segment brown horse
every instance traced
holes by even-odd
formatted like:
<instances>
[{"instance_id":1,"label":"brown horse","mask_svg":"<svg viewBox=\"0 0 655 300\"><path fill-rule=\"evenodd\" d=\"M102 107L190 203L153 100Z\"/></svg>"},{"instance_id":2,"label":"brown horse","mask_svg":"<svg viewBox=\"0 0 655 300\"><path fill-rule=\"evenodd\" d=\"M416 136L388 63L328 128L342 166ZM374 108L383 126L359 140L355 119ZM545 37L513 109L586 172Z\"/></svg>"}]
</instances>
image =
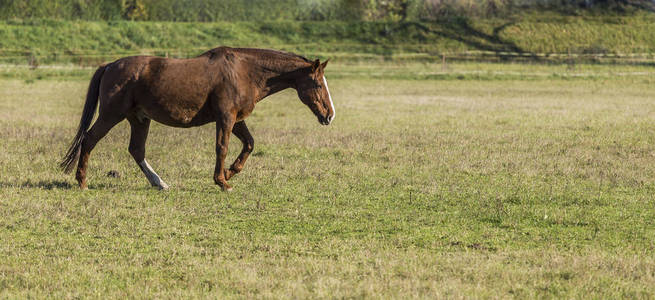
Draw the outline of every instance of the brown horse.
<instances>
[{"instance_id":1,"label":"brown horse","mask_svg":"<svg viewBox=\"0 0 655 300\"><path fill-rule=\"evenodd\" d=\"M104 137L112 127L127 118L131 127L129 151L151 184L161 189L167 189L168 185L163 181L145 160L145 145L151 120L175 127L194 127L216 121L216 162L213 179L225 191L232 190L226 181L241 171L247 158L253 150L254 142L244 120L253 110L257 102L270 95L288 88L296 89L300 100L309 107L322 125L329 125L334 118L335 113L324 72L327 62L311 61L295 54L271 50L219 47L192 59L174 59L145 56L126 57L99 67L91 79L78 131L60 166L68 173L72 170L74 163L78 161L76 178L81 188L86 188L86 171L90 153L100 139ZM242 151L228 170L224 163L231 132L243 142ZM88 131L99 101L99 117Z\"/></svg>"}]
</instances>

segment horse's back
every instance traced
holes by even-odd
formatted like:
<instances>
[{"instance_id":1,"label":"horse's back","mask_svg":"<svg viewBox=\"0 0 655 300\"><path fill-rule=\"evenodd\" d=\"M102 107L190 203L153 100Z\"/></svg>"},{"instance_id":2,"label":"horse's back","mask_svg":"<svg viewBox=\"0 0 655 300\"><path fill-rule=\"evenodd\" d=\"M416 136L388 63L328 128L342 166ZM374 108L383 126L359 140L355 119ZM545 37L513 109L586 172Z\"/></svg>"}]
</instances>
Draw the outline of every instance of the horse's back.
<instances>
[{"instance_id":1,"label":"horse's back","mask_svg":"<svg viewBox=\"0 0 655 300\"><path fill-rule=\"evenodd\" d=\"M104 79L123 81L128 81L150 83L156 80L166 79L179 80L194 73L193 77L203 76L207 69L207 60L200 57L189 59L182 59L168 58L153 56L131 56L119 59L106 65L106 69Z\"/></svg>"}]
</instances>

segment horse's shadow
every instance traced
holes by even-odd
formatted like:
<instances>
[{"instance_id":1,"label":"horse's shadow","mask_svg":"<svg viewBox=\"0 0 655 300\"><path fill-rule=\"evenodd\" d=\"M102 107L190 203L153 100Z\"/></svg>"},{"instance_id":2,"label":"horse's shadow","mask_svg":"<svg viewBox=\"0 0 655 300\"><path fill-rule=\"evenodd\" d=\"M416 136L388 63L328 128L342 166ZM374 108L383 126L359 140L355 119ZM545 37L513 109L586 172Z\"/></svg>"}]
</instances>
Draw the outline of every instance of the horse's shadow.
<instances>
[{"instance_id":1,"label":"horse's shadow","mask_svg":"<svg viewBox=\"0 0 655 300\"><path fill-rule=\"evenodd\" d=\"M74 186L68 182L59 180L43 180L35 182L31 181L32 180L27 180L26 182L20 183L4 182L0 182L0 187L7 188L15 187L26 188L35 188L48 190L57 189L70 189Z\"/></svg>"}]
</instances>

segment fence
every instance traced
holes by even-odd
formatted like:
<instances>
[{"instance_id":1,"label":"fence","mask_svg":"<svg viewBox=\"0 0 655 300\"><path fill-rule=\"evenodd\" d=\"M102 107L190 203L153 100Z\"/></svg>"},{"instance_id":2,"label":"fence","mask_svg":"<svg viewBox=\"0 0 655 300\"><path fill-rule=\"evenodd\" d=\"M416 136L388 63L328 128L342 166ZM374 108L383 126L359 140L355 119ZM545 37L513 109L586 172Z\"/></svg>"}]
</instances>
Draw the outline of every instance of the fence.
<instances>
[{"instance_id":1,"label":"fence","mask_svg":"<svg viewBox=\"0 0 655 300\"><path fill-rule=\"evenodd\" d=\"M328 58L338 62L373 61L384 61L405 62L410 61L423 62L475 61L498 62L560 63L603 63L626 64L655 64L655 53L605 54L569 53L526 53L482 51L465 51L461 52L421 53L395 53L383 54L331 52L333 53L318 52L300 53L305 56L310 57ZM142 49L138 51L129 51L106 53L79 52L65 53L36 54L30 51L22 50L0 49L0 64L28 65L34 68L47 65L70 64L85 67L96 66L102 63L115 60L122 57L136 55L150 55L175 58L188 58L196 56L209 49L203 48L191 48L187 49Z\"/></svg>"}]
</instances>

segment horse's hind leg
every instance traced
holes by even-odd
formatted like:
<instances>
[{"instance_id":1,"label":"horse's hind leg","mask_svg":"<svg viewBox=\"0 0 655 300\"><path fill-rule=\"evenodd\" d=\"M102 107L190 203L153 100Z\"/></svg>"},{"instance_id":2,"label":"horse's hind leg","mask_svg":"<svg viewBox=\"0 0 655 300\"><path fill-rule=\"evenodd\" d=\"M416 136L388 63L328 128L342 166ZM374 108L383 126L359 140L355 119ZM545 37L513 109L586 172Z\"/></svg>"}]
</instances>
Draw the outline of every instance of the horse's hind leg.
<instances>
[{"instance_id":1,"label":"horse's hind leg","mask_svg":"<svg viewBox=\"0 0 655 300\"><path fill-rule=\"evenodd\" d=\"M123 117L106 117L101 114L93 125L90 130L86 132L81 146L80 155L76 174L76 178L79 184L80 188L85 189L87 188L86 179L86 170L88 165L88 161L90 153L94 148L100 139L102 139L109 131L112 128L125 118Z\"/></svg>"},{"instance_id":2,"label":"horse's hind leg","mask_svg":"<svg viewBox=\"0 0 655 300\"><path fill-rule=\"evenodd\" d=\"M145 145L149 131L150 119L146 118L140 119L134 116L129 116L128 120L131 126L131 135L129 147L129 151L136 162L149 181L151 185L163 190L170 188L151 167L145 159Z\"/></svg>"}]
</instances>

